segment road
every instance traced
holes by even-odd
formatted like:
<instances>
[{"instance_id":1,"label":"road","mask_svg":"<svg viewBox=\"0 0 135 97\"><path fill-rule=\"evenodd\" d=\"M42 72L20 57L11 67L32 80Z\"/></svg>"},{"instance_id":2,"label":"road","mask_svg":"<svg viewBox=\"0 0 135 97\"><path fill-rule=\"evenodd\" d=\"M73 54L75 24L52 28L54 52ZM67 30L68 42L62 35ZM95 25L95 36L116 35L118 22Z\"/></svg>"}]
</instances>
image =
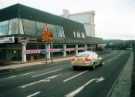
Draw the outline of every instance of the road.
<instances>
[{"instance_id":1,"label":"road","mask_svg":"<svg viewBox=\"0 0 135 97\"><path fill-rule=\"evenodd\" d=\"M108 96L113 85L127 61L129 57L130 53L129 51L112 51L112 52L102 55L104 59L104 63L106 63L101 67L99 67L94 70L90 70L84 69L86 70L81 70L73 71L71 64L67 61L56 64L51 64L44 66L40 66L40 68L35 69L31 69L19 72L17 72L13 74L4 74L0 79L0 97L110 97Z\"/></svg>"}]
</instances>

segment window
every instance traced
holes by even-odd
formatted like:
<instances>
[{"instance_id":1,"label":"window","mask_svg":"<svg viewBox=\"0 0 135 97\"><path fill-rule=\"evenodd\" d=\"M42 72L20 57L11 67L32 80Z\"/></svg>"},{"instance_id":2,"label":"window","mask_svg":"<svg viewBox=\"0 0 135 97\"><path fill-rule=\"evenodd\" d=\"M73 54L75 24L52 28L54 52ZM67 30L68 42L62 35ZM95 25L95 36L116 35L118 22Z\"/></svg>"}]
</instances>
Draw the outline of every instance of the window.
<instances>
[{"instance_id":1,"label":"window","mask_svg":"<svg viewBox=\"0 0 135 97\"><path fill-rule=\"evenodd\" d=\"M57 25L47 24L48 28L49 31L52 32L55 38L60 38L65 37L64 30L62 26Z\"/></svg>"},{"instance_id":2,"label":"window","mask_svg":"<svg viewBox=\"0 0 135 97\"><path fill-rule=\"evenodd\" d=\"M40 36L44 29L44 23L36 22L36 31L35 35L38 36Z\"/></svg>"},{"instance_id":3,"label":"window","mask_svg":"<svg viewBox=\"0 0 135 97\"><path fill-rule=\"evenodd\" d=\"M36 22L38 21L32 21L24 19L22 21L24 33L28 35L35 36L40 36L43 31L45 28L46 23ZM50 24L46 24L48 25L46 26L48 29L48 31L52 32L55 38L64 37L65 37L64 30L62 26Z\"/></svg>"},{"instance_id":4,"label":"window","mask_svg":"<svg viewBox=\"0 0 135 97\"><path fill-rule=\"evenodd\" d=\"M9 29L9 21L2 21L4 22L0 22L0 36L4 35L8 35Z\"/></svg>"},{"instance_id":5,"label":"window","mask_svg":"<svg viewBox=\"0 0 135 97\"><path fill-rule=\"evenodd\" d=\"M36 33L36 23L34 21L26 20L23 19L22 21L24 33L28 35L34 36Z\"/></svg>"},{"instance_id":6,"label":"window","mask_svg":"<svg viewBox=\"0 0 135 97\"><path fill-rule=\"evenodd\" d=\"M13 19L9 21L9 32L10 36L12 34L19 34L18 30L19 32L19 23L18 19Z\"/></svg>"},{"instance_id":7,"label":"window","mask_svg":"<svg viewBox=\"0 0 135 97\"><path fill-rule=\"evenodd\" d=\"M57 37L62 37L60 38L65 37L64 30L62 26L56 26L56 29Z\"/></svg>"},{"instance_id":8,"label":"window","mask_svg":"<svg viewBox=\"0 0 135 97\"><path fill-rule=\"evenodd\" d=\"M80 38L82 36L80 34L82 33L78 32L77 33L77 38Z\"/></svg>"},{"instance_id":9,"label":"window","mask_svg":"<svg viewBox=\"0 0 135 97\"><path fill-rule=\"evenodd\" d=\"M81 35L82 33L82 38L85 38L85 35L82 31Z\"/></svg>"},{"instance_id":10,"label":"window","mask_svg":"<svg viewBox=\"0 0 135 97\"><path fill-rule=\"evenodd\" d=\"M73 32L74 38L76 37L76 32Z\"/></svg>"}]
</instances>

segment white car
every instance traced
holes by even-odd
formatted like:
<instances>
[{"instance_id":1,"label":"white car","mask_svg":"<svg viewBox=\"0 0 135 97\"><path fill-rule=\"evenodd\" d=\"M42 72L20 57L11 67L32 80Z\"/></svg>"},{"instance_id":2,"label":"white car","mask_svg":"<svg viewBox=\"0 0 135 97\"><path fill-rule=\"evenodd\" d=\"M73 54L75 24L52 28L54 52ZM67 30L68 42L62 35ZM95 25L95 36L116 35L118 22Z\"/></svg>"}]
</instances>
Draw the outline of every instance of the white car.
<instances>
[{"instance_id":1,"label":"white car","mask_svg":"<svg viewBox=\"0 0 135 97\"><path fill-rule=\"evenodd\" d=\"M77 55L71 59L71 63L73 67L74 71L77 67L87 67L91 68L91 66L94 70L95 68L95 67L99 65L102 66L103 62L103 59L100 57L99 57L97 53L92 51L86 51L78 53L78 55Z\"/></svg>"}]
</instances>

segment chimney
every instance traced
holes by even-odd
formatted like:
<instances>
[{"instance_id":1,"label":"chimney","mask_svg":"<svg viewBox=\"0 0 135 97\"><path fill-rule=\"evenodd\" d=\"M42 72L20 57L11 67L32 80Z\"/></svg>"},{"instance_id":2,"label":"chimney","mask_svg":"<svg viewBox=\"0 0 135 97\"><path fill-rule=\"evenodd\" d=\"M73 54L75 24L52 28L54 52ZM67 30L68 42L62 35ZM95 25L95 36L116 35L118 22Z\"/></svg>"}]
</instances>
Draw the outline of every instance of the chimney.
<instances>
[{"instance_id":1,"label":"chimney","mask_svg":"<svg viewBox=\"0 0 135 97\"><path fill-rule=\"evenodd\" d=\"M66 18L70 17L69 16L69 10L65 9L63 9L63 15L62 16Z\"/></svg>"}]
</instances>

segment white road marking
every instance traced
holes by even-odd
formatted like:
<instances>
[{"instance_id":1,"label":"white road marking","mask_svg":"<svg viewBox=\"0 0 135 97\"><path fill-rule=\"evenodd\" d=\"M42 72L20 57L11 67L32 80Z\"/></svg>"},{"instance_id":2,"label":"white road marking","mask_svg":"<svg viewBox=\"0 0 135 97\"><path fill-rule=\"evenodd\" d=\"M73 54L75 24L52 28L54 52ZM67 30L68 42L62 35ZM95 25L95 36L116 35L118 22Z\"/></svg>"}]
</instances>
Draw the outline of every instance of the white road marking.
<instances>
[{"instance_id":1,"label":"white road marking","mask_svg":"<svg viewBox=\"0 0 135 97\"><path fill-rule=\"evenodd\" d=\"M11 79L17 77L14 75L10 76L9 77L0 79L0 80L4 80Z\"/></svg>"},{"instance_id":2,"label":"white road marking","mask_svg":"<svg viewBox=\"0 0 135 97\"><path fill-rule=\"evenodd\" d=\"M64 70L61 68L59 69L58 69L51 71L39 74L31 76L33 77L31 78L35 78L40 76L47 75L47 74L56 72Z\"/></svg>"},{"instance_id":3,"label":"white road marking","mask_svg":"<svg viewBox=\"0 0 135 97\"><path fill-rule=\"evenodd\" d=\"M86 86L90 84L94 81L96 80L94 79L89 80L87 83L86 83L80 87L70 93L64 96L67 97L73 97L83 90Z\"/></svg>"},{"instance_id":4,"label":"white road marking","mask_svg":"<svg viewBox=\"0 0 135 97\"><path fill-rule=\"evenodd\" d=\"M41 93L40 92L41 91L36 92L25 97L32 97L37 95Z\"/></svg>"},{"instance_id":5,"label":"white road marking","mask_svg":"<svg viewBox=\"0 0 135 97\"><path fill-rule=\"evenodd\" d=\"M17 77L14 75L12 76L5 78L7 79L11 79Z\"/></svg>"},{"instance_id":6,"label":"white road marking","mask_svg":"<svg viewBox=\"0 0 135 97\"><path fill-rule=\"evenodd\" d=\"M32 74L34 72L30 72L22 74L22 76L24 76Z\"/></svg>"},{"instance_id":7,"label":"white road marking","mask_svg":"<svg viewBox=\"0 0 135 97\"><path fill-rule=\"evenodd\" d=\"M119 57L121 57L119 56L123 54L121 52L119 55L110 59L104 62L106 63L110 62L118 58Z\"/></svg>"},{"instance_id":8,"label":"white road marking","mask_svg":"<svg viewBox=\"0 0 135 97\"><path fill-rule=\"evenodd\" d=\"M96 83L100 82L105 80L104 77L99 77L101 78L96 79Z\"/></svg>"},{"instance_id":9,"label":"white road marking","mask_svg":"<svg viewBox=\"0 0 135 97\"><path fill-rule=\"evenodd\" d=\"M55 75L48 77L47 78L36 81L29 83L18 87L23 88L25 88L33 85L38 84L42 82L50 82L50 80L55 78L59 76L60 76L60 74L56 74L58 75Z\"/></svg>"},{"instance_id":10,"label":"white road marking","mask_svg":"<svg viewBox=\"0 0 135 97\"><path fill-rule=\"evenodd\" d=\"M82 72L76 75L70 77L62 81L65 82L66 82L75 78L82 75L83 74L89 71L86 71Z\"/></svg>"},{"instance_id":11,"label":"white road marking","mask_svg":"<svg viewBox=\"0 0 135 97\"><path fill-rule=\"evenodd\" d=\"M96 81L96 83L100 82L104 80L104 77L100 77L98 78L94 78L90 80L86 83L75 90L64 96L67 97L73 97L83 90L84 88L93 82Z\"/></svg>"}]
</instances>

